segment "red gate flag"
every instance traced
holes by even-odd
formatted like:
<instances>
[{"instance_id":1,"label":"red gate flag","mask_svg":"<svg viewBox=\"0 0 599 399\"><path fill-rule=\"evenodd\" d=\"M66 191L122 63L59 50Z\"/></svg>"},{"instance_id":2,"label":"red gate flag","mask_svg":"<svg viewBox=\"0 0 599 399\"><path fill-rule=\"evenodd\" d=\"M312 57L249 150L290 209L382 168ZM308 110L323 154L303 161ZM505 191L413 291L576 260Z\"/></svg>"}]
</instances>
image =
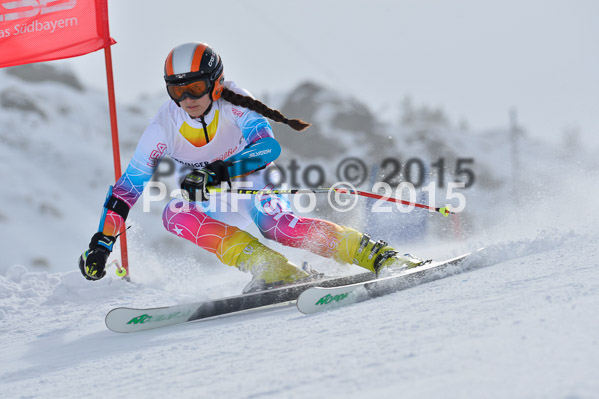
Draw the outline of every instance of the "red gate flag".
<instances>
[{"instance_id":1,"label":"red gate flag","mask_svg":"<svg viewBox=\"0 0 599 399\"><path fill-rule=\"evenodd\" d=\"M107 0L0 0L0 67L6 67L30 63L55 60L83 55L109 46L116 43L110 36L109 32Z\"/></svg>"}]
</instances>

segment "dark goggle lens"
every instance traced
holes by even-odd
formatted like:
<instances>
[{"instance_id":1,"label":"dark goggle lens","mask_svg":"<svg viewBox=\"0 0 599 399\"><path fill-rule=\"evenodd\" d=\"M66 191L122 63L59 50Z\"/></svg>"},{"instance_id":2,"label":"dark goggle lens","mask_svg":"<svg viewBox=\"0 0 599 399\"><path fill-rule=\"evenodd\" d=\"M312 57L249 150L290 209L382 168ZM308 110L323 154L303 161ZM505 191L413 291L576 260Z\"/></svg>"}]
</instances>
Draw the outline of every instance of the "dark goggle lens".
<instances>
[{"instance_id":1,"label":"dark goggle lens","mask_svg":"<svg viewBox=\"0 0 599 399\"><path fill-rule=\"evenodd\" d=\"M207 93L209 88L206 81L202 80L201 81L197 81L186 84L179 85L171 84L167 84L167 90L170 97L175 101L182 101L185 97L198 98L202 97Z\"/></svg>"}]
</instances>

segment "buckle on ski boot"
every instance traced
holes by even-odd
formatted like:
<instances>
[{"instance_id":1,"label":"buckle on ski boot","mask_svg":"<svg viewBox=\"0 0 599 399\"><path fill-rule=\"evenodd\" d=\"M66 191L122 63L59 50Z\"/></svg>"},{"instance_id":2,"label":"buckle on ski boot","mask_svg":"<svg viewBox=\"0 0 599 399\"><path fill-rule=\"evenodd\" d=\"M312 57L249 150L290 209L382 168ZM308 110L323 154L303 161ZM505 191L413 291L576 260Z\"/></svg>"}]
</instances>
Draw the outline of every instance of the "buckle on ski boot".
<instances>
[{"instance_id":1,"label":"buckle on ski boot","mask_svg":"<svg viewBox=\"0 0 599 399\"><path fill-rule=\"evenodd\" d=\"M364 233L362 236L359 246L358 251L357 249L356 255L361 254L363 250L364 250L371 240L371 236L368 234Z\"/></svg>"},{"instance_id":2,"label":"buckle on ski boot","mask_svg":"<svg viewBox=\"0 0 599 399\"><path fill-rule=\"evenodd\" d=\"M380 250L384 247L388 245L387 242L383 241L384 240L379 240L374 244L368 257L368 259L372 259L375 255L377 255ZM376 264L376 259L375 262Z\"/></svg>"},{"instance_id":3,"label":"buckle on ski boot","mask_svg":"<svg viewBox=\"0 0 599 399\"><path fill-rule=\"evenodd\" d=\"M394 250L389 250L385 252L378 256L374 263L373 267L375 271L376 274L378 275L381 268L382 268L383 264L386 260L397 256L398 252Z\"/></svg>"}]
</instances>

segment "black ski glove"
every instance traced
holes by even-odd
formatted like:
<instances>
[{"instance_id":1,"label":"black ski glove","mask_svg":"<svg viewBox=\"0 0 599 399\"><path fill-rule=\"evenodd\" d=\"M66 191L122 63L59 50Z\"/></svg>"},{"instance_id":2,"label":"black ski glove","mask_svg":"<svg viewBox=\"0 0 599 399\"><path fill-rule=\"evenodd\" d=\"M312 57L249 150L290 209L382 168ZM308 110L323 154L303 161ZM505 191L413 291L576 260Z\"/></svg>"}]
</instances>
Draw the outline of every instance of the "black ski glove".
<instances>
[{"instance_id":1,"label":"black ski glove","mask_svg":"<svg viewBox=\"0 0 599 399\"><path fill-rule=\"evenodd\" d=\"M88 249L79 257L79 268L84 277L89 280L98 280L104 277L106 274L105 268L107 259L111 252L113 245L117 238L112 236L107 236L100 232L97 232L92 238Z\"/></svg>"},{"instance_id":2,"label":"black ski glove","mask_svg":"<svg viewBox=\"0 0 599 399\"><path fill-rule=\"evenodd\" d=\"M194 170L186 176L181 185L181 189L186 191L189 195L190 202L199 201L205 201L209 199L208 187L213 186L217 186L226 181L231 188L231 183L228 168L232 163L219 160L208 165L204 168L200 170ZM197 197L197 191L199 190L200 198Z\"/></svg>"}]
</instances>

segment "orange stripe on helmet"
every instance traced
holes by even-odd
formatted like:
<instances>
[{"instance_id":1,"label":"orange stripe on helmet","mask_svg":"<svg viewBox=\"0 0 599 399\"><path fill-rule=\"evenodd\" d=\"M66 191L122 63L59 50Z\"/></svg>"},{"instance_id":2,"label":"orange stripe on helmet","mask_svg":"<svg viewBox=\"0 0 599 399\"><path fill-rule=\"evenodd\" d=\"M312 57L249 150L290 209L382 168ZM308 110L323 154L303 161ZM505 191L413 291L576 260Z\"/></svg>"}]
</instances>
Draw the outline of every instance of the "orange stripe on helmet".
<instances>
[{"instance_id":1,"label":"orange stripe on helmet","mask_svg":"<svg viewBox=\"0 0 599 399\"><path fill-rule=\"evenodd\" d=\"M193 56L191 70L190 72L198 72L200 69L201 64L204 53L207 47L207 45L203 43L201 43L197 45Z\"/></svg>"},{"instance_id":2,"label":"orange stripe on helmet","mask_svg":"<svg viewBox=\"0 0 599 399\"><path fill-rule=\"evenodd\" d=\"M171 50L167 57L165 64L165 76L170 76L174 75L174 71L172 59L173 57L174 50L175 49Z\"/></svg>"}]
</instances>

